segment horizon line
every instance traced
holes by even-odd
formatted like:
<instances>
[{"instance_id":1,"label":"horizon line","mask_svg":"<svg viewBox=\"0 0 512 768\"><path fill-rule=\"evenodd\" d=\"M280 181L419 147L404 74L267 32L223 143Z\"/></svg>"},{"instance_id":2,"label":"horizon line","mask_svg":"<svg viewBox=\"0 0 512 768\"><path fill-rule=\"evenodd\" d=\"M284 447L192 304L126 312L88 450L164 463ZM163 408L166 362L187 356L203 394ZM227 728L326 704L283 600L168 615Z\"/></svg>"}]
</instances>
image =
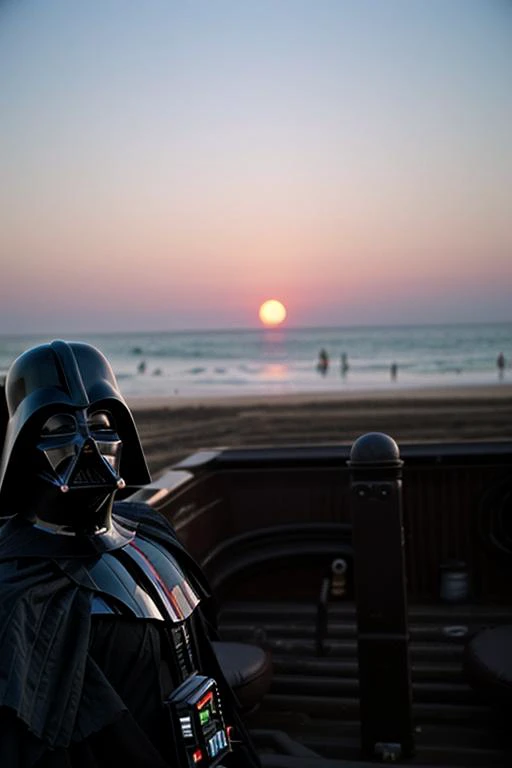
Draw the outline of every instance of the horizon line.
<instances>
[{"instance_id":1,"label":"horizon line","mask_svg":"<svg viewBox=\"0 0 512 768\"><path fill-rule=\"evenodd\" d=\"M246 326L217 328L147 329L143 330L79 330L67 335L68 340L72 335L95 336L165 334L171 333L182 334L190 334L205 333L209 334L222 333L263 333L273 334L283 331L304 331L370 328L389 329L395 328L456 327L464 326L503 325L512 324L512 319L505 320L501 320L428 322L400 323L358 323L354 324L297 326L284 323L278 326L272 327L259 326L255 328ZM33 332L28 331L9 333L0 332L0 338L45 337L56 334L62 338L60 331L54 330Z\"/></svg>"}]
</instances>

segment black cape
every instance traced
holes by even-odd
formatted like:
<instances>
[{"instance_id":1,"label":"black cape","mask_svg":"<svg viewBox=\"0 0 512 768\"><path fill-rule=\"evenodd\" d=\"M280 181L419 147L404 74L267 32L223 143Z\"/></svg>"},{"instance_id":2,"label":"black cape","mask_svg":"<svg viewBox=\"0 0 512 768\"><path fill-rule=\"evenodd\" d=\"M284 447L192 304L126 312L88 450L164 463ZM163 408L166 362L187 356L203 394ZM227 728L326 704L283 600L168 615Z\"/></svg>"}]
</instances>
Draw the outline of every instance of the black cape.
<instances>
[{"instance_id":1,"label":"black cape","mask_svg":"<svg viewBox=\"0 0 512 768\"><path fill-rule=\"evenodd\" d=\"M143 729L112 681L117 673L105 674L105 663L111 670L122 656L117 644L122 642L130 628L111 625L96 630L96 656L89 651L94 631L91 618L91 604L95 587L85 563L99 554L86 539L49 535L14 517L0 528L0 765L4 768L44 768L93 768L110 765L113 758L135 768L160 768L176 764L172 747L166 753L148 731ZM226 708L226 719L233 723L240 739L237 765L255 767L259 762L238 714L236 701L222 674L210 641L216 638L215 607L201 569L179 542L173 529L163 516L143 504L122 502L114 505L114 519L137 531L137 535L163 545L171 552L201 598L200 623L200 654L209 674L217 679ZM159 653L157 631L145 622L137 622L136 631L145 635L135 638L142 650L137 659L131 659L117 679L130 681L129 669L149 655L151 667L136 676L149 682L156 669ZM151 695L149 689L140 694L140 711ZM148 715L149 730L157 726ZM172 733L166 742L172 744Z\"/></svg>"}]
</instances>

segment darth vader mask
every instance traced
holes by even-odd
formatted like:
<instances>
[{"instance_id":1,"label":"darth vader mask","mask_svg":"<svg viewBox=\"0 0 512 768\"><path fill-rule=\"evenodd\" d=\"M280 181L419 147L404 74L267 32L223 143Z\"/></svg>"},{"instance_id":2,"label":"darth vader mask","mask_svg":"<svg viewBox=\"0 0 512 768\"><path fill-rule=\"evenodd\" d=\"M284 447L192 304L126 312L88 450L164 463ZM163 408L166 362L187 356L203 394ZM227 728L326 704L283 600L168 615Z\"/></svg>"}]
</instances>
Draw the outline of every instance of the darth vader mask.
<instances>
[{"instance_id":1,"label":"darth vader mask","mask_svg":"<svg viewBox=\"0 0 512 768\"><path fill-rule=\"evenodd\" d=\"M13 363L6 379L6 396L9 414L9 420L2 459L0 494L0 515L20 514L39 526L55 533L71 535L100 535L110 529L112 501L116 492L126 486L148 483L149 477L140 442L131 414L119 391L112 369L103 354L89 344L57 341L30 349Z\"/></svg>"}]
</instances>

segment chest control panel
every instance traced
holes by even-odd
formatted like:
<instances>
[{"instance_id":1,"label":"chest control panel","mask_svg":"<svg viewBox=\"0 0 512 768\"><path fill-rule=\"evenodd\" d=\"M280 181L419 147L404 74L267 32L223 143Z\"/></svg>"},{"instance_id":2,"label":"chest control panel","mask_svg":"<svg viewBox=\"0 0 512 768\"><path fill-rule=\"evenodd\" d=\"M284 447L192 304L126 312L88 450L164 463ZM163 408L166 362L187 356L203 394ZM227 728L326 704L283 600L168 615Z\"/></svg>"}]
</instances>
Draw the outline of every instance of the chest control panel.
<instances>
[{"instance_id":1,"label":"chest control panel","mask_svg":"<svg viewBox=\"0 0 512 768\"><path fill-rule=\"evenodd\" d=\"M208 768L217 764L231 749L228 735L222 712L221 700L215 679L195 674L189 678L173 692L167 701L173 715L176 730L180 731L183 746L190 768Z\"/></svg>"}]
</instances>

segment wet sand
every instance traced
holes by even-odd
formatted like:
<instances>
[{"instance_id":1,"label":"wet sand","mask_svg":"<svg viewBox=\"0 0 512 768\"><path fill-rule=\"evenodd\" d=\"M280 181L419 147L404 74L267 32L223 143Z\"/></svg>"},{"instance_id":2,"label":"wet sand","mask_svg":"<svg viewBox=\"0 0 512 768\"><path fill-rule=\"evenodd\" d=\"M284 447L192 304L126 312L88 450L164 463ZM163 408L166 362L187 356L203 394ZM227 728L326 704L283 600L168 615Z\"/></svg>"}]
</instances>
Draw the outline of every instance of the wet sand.
<instances>
[{"instance_id":1,"label":"wet sand","mask_svg":"<svg viewBox=\"0 0 512 768\"><path fill-rule=\"evenodd\" d=\"M129 404L133 411L150 468L155 477L165 468L197 450L223 447L292 445L314 443L348 444L367 431L380 431L388 433L399 443L425 441L512 440L512 383L500 382L494 385L445 388L314 394L274 395L265 397L201 398L130 399Z\"/></svg>"}]
</instances>

